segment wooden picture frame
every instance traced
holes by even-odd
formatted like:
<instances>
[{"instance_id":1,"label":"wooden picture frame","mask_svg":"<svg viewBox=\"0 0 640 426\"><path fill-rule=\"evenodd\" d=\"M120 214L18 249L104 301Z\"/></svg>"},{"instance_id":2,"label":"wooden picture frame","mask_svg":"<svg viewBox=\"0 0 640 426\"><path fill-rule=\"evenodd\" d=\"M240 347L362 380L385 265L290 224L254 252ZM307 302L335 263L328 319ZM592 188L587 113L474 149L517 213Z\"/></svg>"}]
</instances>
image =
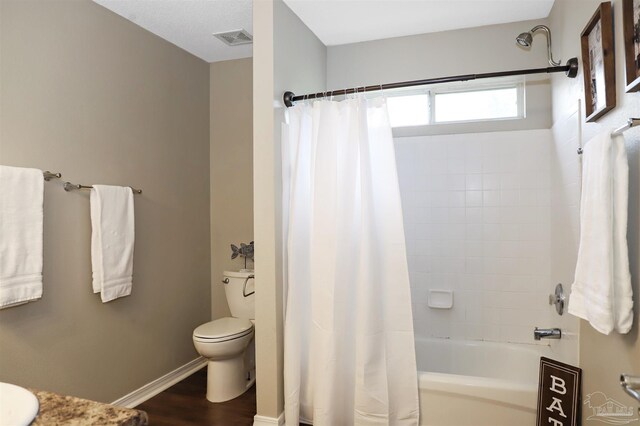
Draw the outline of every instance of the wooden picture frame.
<instances>
[{"instance_id":1,"label":"wooden picture frame","mask_svg":"<svg viewBox=\"0 0 640 426\"><path fill-rule=\"evenodd\" d=\"M584 29L581 34L581 41L584 85L585 89L585 113L587 122L594 122L616 106L616 99L614 45L613 20L611 2L602 2Z\"/></svg>"},{"instance_id":2,"label":"wooden picture frame","mask_svg":"<svg viewBox=\"0 0 640 426\"><path fill-rule=\"evenodd\" d=\"M622 4L623 12L623 27L626 73L626 93L633 92L640 90L640 0L623 0Z\"/></svg>"}]
</instances>

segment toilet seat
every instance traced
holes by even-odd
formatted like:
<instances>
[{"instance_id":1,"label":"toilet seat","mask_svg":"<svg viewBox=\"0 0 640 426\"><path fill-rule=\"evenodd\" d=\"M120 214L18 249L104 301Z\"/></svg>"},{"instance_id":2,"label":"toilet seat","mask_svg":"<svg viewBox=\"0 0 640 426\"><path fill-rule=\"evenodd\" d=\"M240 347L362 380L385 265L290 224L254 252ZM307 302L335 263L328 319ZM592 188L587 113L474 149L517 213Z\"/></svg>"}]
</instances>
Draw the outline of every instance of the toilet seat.
<instances>
[{"instance_id":1,"label":"toilet seat","mask_svg":"<svg viewBox=\"0 0 640 426\"><path fill-rule=\"evenodd\" d=\"M250 334L253 332L253 326L252 322L248 320L230 317L226 317L203 324L196 328L193 333L193 338L203 342L215 343L218 342L223 342L236 339L241 338Z\"/></svg>"}]
</instances>

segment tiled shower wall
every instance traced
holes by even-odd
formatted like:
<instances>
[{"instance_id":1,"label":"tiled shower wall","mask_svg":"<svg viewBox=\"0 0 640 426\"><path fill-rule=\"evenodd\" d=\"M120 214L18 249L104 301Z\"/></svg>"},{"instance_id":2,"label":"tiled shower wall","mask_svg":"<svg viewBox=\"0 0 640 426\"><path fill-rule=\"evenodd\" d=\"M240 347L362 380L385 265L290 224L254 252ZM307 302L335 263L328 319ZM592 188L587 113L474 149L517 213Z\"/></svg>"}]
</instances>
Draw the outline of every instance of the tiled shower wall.
<instances>
[{"instance_id":1,"label":"tiled shower wall","mask_svg":"<svg viewBox=\"0 0 640 426\"><path fill-rule=\"evenodd\" d=\"M396 138L396 154L402 198L411 284L415 332L417 336L530 343L534 343L532 334L534 326L549 327L554 319L548 303L548 296L555 286L550 277L550 205L551 201L550 168L552 137L551 130L530 130L524 131ZM453 290L453 309L436 309L427 307L429 290Z\"/></svg>"}]
</instances>

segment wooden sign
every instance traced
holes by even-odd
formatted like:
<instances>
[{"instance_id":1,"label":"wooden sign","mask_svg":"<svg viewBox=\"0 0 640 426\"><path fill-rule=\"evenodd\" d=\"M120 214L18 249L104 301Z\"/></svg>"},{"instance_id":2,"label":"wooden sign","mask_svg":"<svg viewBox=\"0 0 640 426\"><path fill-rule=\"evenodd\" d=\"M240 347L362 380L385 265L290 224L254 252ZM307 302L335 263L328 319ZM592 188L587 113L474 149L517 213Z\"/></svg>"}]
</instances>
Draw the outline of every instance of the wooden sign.
<instances>
[{"instance_id":1,"label":"wooden sign","mask_svg":"<svg viewBox=\"0 0 640 426\"><path fill-rule=\"evenodd\" d=\"M577 426L580 422L581 369L541 356L540 362L537 413L536 426Z\"/></svg>"}]
</instances>

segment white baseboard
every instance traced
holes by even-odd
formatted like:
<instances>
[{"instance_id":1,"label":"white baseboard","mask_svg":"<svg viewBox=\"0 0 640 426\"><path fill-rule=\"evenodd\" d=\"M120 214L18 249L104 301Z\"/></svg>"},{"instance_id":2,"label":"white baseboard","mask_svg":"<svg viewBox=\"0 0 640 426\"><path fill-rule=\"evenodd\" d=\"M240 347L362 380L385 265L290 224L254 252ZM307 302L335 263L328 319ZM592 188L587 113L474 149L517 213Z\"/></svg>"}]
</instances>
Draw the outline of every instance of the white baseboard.
<instances>
[{"instance_id":1,"label":"white baseboard","mask_svg":"<svg viewBox=\"0 0 640 426\"><path fill-rule=\"evenodd\" d=\"M275 425L280 426L284 425L284 411L276 418L257 415L254 416L254 421L253 426L271 426Z\"/></svg>"},{"instance_id":2,"label":"white baseboard","mask_svg":"<svg viewBox=\"0 0 640 426\"><path fill-rule=\"evenodd\" d=\"M172 386L197 371L201 369L207 365L207 360L201 356L184 365L126 395L111 403L113 405L129 408L133 408Z\"/></svg>"}]
</instances>

